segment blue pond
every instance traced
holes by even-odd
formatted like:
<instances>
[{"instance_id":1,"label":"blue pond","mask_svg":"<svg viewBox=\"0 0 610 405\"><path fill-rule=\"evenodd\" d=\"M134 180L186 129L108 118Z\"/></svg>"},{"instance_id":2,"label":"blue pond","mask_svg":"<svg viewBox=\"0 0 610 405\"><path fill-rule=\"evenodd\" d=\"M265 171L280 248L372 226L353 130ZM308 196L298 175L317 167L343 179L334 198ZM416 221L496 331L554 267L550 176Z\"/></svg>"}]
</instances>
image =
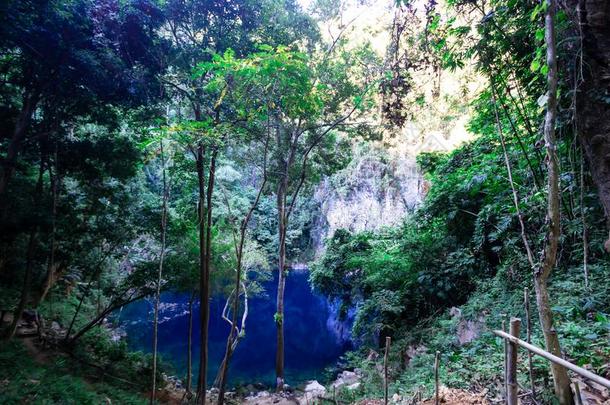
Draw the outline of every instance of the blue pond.
<instances>
[{"instance_id":1,"label":"blue pond","mask_svg":"<svg viewBox=\"0 0 610 405\"><path fill-rule=\"evenodd\" d=\"M292 271L287 279L285 305L285 338L286 380L288 384L295 385L310 379L321 379L325 368L334 364L339 357L352 346L347 335L350 326L336 320L337 308L324 297L311 291L307 271ZM246 336L241 341L232 359L230 371L230 384L251 383L259 382L272 385L275 380L274 369L276 332L273 315L275 311L276 279L265 284L267 296L249 299L249 315L246 325ZM188 317L188 294L164 293L161 297L158 334L159 338L159 351L164 361L171 363L176 374L182 378L186 373ZM153 300L142 300L125 307L117 316L122 328L126 331L128 344L131 349L150 352L152 345L152 324ZM222 358L229 329L228 325L221 317L225 299L214 299L211 304L210 335L209 349L210 359L208 380L212 382ZM194 306L193 355L194 376L197 376L199 349L199 306L197 301Z\"/></svg>"}]
</instances>

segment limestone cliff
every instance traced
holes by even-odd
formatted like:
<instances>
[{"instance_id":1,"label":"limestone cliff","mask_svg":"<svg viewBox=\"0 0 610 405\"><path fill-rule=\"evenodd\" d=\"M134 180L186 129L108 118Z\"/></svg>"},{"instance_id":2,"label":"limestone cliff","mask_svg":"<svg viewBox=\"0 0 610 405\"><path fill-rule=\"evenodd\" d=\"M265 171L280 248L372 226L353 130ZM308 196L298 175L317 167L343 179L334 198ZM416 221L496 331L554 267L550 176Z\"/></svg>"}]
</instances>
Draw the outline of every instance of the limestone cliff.
<instances>
[{"instance_id":1,"label":"limestone cliff","mask_svg":"<svg viewBox=\"0 0 610 405\"><path fill-rule=\"evenodd\" d=\"M324 240L332 235L336 229L347 229L352 231L375 230L385 226L398 225L409 211L414 209L421 199L424 188L424 181L416 166L415 159L409 156L395 157L378 148L367 148L357 151L350 165L338 173L323 180L316 190L314 197L320 208L312 236L317 253L323 248Z\"/></svg>"}]
</instances>

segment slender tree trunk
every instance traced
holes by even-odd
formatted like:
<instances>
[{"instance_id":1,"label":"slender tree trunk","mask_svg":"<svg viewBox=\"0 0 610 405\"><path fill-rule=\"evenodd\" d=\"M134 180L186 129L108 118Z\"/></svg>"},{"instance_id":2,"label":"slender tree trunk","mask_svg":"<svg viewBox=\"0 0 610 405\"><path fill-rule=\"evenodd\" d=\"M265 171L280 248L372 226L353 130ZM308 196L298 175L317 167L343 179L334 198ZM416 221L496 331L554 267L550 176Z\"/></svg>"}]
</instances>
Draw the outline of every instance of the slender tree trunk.
<instances>
[{"instance_id":1,"label":"slender tree trunk","mask_svg":"<svg viewBox=\"0 0 610 405\"><path fill-rule=\"evenodd\" d=\"M239 239L236 243L236 254L235 297L233 303L231 326L229 335L227 339L225 354L221 366L219 374L219 386L218 405L223 405L228 375L228 371L231 358L239 339L237 327L237 323L239 315L240 291L240 287L242 283L242 273L243 253L245 242L247 229L252 215L258 204L267 182L267 156L269 140L270 135L268 131L264 149L263 162L263 178L256 196L241 224L240 229ZM244 319L247 315L247 298L245 298L246 305ZM240 332L244 332L245 322L245 318L242 324L242 328ZM246 293L244 285L244 295Z\"/></svg>"},{"instance_id":2,"label":"slender tree trunk","mask_svg":"<svg viewBox=\"0 0 610 405\"><path fill-rule=\"evenodd\" d=\"M37 301L37 306L41 304L46 298L48 294L58 279L61 275L62 271L61 263L56 263L51 260L49 266L47 266L47 273L44 280L39 297ZM54 242L51 243L54 244Z\"/></svg>"},{"instance_id":3,"label":"slender tree trunk","mask_svg":"<svg viewBox=\"0 0 610 405\"><path fill-rule=\"evenodd\" d=\"M92 275L79 301L79 303L71 320L70 324L66 333L65 338L66 342L70 337L70 334L72 330L77 317L79 313L85 298L88 295L89 291L94 279L94 276Z\"/></svg>"},{"instance_id":4,"label":"slender tree trunk","mask_svg":"<svg viewBox=\"0 0 610 405\"><path fill-rule=\"evenodd\" d=\"M277 196L278 224L279 245L278 254L278 285L276 303L275 324L276 322L276 362L275 366L276 370L276 391L282 391L285 382L284 377L284 305L285 283L286 257L286 188L285 181L282 181L278 187Z\"/></svg>"},{"instance_id":5,"label":"slender tree trunk","mask_svg":"<svg viewBox=\"0 0 610 405\"><path fill-rule=\"evenodd\" d=\"M143 298L148 295L143 293L132 297L126 300L115 304L108 307L89 322L70 338L69 339L67 335L65 340L69 340L69 344L72 345L85 334L98 324L103 321L105 317L114 311L123 307L131 303Z\"/></svg>"},{"instance_id":6,"label":"slender tree trunk","mask_svg":"<svg viewBox=\"0 0 610 405\"><path fill-rule=\"evenodd\" d=\"M160 149L162 165L163 198L162 205L161 230L161 248L157 280L154 309L153 330L153 361L152 380L151 405L155 402L156 387L157 355L158 337L158 315L160 296L160 291L162 278L166 244L167 215L169 194L166 177L165 158L163 144L163 140L161 140Z\"/></svg>"},{"instance_id":7,"label":"slender tree trunk","mask_svg":"<svg viewBox=\"0 0 610 405\"><path fill-rule=\"evenodd\" d=\"M37 229L30 230L27 252L26 255L26 267L22 289L19 303L18 303L17 307L13 313L13 320L8 330L7 337L9 339L13 338L15 334L21 317L29 300L29 292L31 288L32 276L33 258Z\"/></svg>"},{"instance_id":8,"label":"slender tree trunk","mask_svg":"<svg viewBox=\"0 0 610 405\"><path fill-rule=\"evenodd\" d=\"M190 297L188 307L188 326L187 349L188 354L187 361L186 391L187 399L191 400L190 399L192 395L192 342L193 320L193 303L196 295L193 290Z\"/></svg>"},{"instance_id":9,"label":"slender tree trunk","mask_svg":"<svg viewBox=\"0 0 610 405\"><path fill-rule=\"evenodd\" d=\"M517 141L529 168L537 190L541 189L540 188L539 181L537 176L537 172L534 167L525 147L519 135L519 132L511 116L510 111L504 102L500 98L500 104L504 112L506 117L509 121L510 126L514 136ZM543 174L541 172L541 177L544 178ZM537 168L541 171L540 167Z\"/></svg>"},{"instance_id":10,"label":"slender tree trunk","mask_svg":"<svg viewBox=\"0 0 610 405\"><path fill-rule=\"evenodd\" d=\"M245 240L245 233L248 221L253 208L252 209L244 221L241 232L237 252L237 266L235 278L235 297L233 301L232 317L230 330L226 345L225 352L220 368L219 375L219 381L218 385L219 389L218 402L217 400L218 405L222 405L224 403L224 399L230 361L236 347L239 338L237 329L237 325L239 312L239 301L242 272L242 265L243 251Z\"/></svg>"},{"instance_id":11,"label":"slender tree trunk","mask_svg":"<svg viewBox=\"0 0 610 405\"><path fill-rule=\"evenodd\" d=\"M529 291L527 286L524 291L524 306L526 318L526 342L531 344L531 333L532 327L531 323L530 310ZM529 351L527 351L528 363L528 370L531 388L532 394L532 399L536 400L536 391L534 375L533 370L533 364L532 353Z\"/></svg>"},{"instance_id":12,"label":"slender tree trunk","mask_svg":"<svg viewBox=\"0 0 610 405\"><path fill-rule=\"evenodd\" d=\"M556 331L553 326L553 321L546 280L541 280L536 276L535 285L536 298L541 326L544 337L546 349L551 353L559 357L562 357L558 336ZM570 384L570 380L566 368L551 362L551 369L553 377L555 395L556 395L562 405L569 405L573 404L573 399Z\"/></svg>"},{"instance_id":13,"label":"slender tree trunk","mask_svg":"<svg viewBox=\"0 0 610 405\"><path fill-rule=\"evenodd\" d=\"M126 304L119 306L111 306L107 308L90 321L83 327L74 334L69 340L70 344L72 345L86 333L94 327L99 323L109 314L114 310L117 309ZM68 336L65 337L68 339Z\"/></svg>"},{"instance_id":14,"label":"slender tree trunk","mask_svg":"<svg viewBox=\"0 0 610 405\"><path fill-rule=\"evenodd\" d=\"M72 330L85 298L87 297L90 291L91 287L96 275L96 272L101 273L101 266L111 253L113 249L118 245L114 244L111 248L106 251L106 252L94 267L94 269L90 276L89 281L79 301L79 303L72 318L69 326L65 336L66 341L70 339L70 334Z\"/></svg>"},{"instance_id":15,"label":"slender tree trunk","mask_svg":"<svg viewBox=\"0 0 610 405\"><path fill-rule=\"evenodd\" d=\"M57 147L56 145L55 149L54 160L55 172L54 174L50 164L48 170L51 183L52 203L52 214L51 247L47 271L40 294L37 301L37 306L44 301L47 295L58 279L62 271L61 263L56 263L55 257L57 248L56 229L58 198L59 189L61 181L59 173Z\"/></svg>"},{"instance_id":16,"label":"slender tree trunk","mask_svg":"<svg viewBox=\"0 0 610 405\"><path fill-rule=\"evenodd\" d=\"M36 236L38 232L38 225L34 225L29 234L28 245L26 255L26 265L24 279L19 303L13 314L13 320L7 332L7 338L9 339L13 338L16 332L18 324L28 302L30 298L31 285L33 276L34 256L36 244ZM43 187L44 159L41 151L41 157L39 169L39 174L33 199L34 209L38 210Z\"/></svg>"},{"instance_id":17,"label":"slender tree trunk","mask_svg":"<svg viewBox=\"0 0 610 405\"><path fill-rule=\"evenodd\" d=\"M228 375L228 371L231 358L238 339L236 328L237 316L239 309L239 295L240 293L239 288L235 292L235 297L233 308L233 313L231 326L229 336L228 335L224 356L220 368L218 376L218 385L219 391L217 405L223 405L225 394ZM241 269L238 269L236 278L239 278L238 285L241 284Z\"/></svg>"},{"instance_id":18,"label":"slender tree trunk","mask_svg":"<svg viewBox=\"0 0 610 405\"><path fill-rule=\"evenodd\" d=\"M560 198L558 157L556 147L555 126L556 122L558 73L557 68L554 17L556 10L556 0L548 0L548 5L545 17L545 38L547 46L548 84L548 95L547 108L544 127L544 136L547 154L546 158L548 175L547 220L548 229L540 267L536 268L534 272L534 282L540 322L545 341L546 349L554 355L561 357L561 351L558 337L554 327L547 286L548 277L556 265L558 245L561 231L560 220ZM566 368L551 362L555 393L562 405L573 405L573 398L570 386L570 381Z\"/></svg>"},{"instance_id":19,"label":"slender tree trunk","mask_svg":"<svg viewBox=\"0 0 610 405\"><path fill-rule=\"evenodd\" d=\"M201 144L198 149L198 156L197 160L199 185L199 209L200 255L200 308L201 315L200 320L201 324L200 347L200 363L197 394L197 403L205 404L207 392L208 341L209 335L209 315L210 287L209 283L210 277L211 237L212 213L212 199L215 180L215 169L217 153L217 148L212 149L208 178L207 191L205 188L205 183L203 167L204 150Z\"/></svg>"},{"instance_id":20,"label":"slender tree trunk","mask_svg":"<svg viewBox=\"0 0 610 405\"><path fill-rule=\"evenodd\" d=\"M198 212L199 230L199 260L200 282L199 288L200 296L200 347L199 370L196 400L205 403L206 389L206 380L208 355L207 338L207 327L208 322L206 309L208 305L208 286L206 278L205 259L206 244L205 241L206 234L205 227L205 195L204 152L203 145L199 144L197 154L197 164L199 195L199 208Z\"/></svg>"},{"instance_id":21,"label":"slender tree trunk","mask_svg":"<svg viewBox=\"0 0 610 405\"><path fill-rule=\"evenodd\" d=\"M34 112L40 99L38 92L34 91L23 96L23 104L13 131L13 134L9 143L6 156L3 162L3 170L0 176L0 202L3 200L4 194L15 169L15 164L22 147L23 142Z\"/></svg>"},{"instance_id":22,"label":"slender tree trunk","mask_svg":"<svg viewBox=\"0 0 610 405\"><path fill-rule=\"evenodd\" d=\"M581 147L580 164L580 193L579 200L580 210L580 214L583 230L582 229L583 251L583 271L585 288L588 292L590 290L589 281L589 277L588 256L589 252L588 241L588 228L586 215L586 211L584 203L584 197L586 185L585 184L585 178L584 153Z\"/></svg>"}]
</instances>

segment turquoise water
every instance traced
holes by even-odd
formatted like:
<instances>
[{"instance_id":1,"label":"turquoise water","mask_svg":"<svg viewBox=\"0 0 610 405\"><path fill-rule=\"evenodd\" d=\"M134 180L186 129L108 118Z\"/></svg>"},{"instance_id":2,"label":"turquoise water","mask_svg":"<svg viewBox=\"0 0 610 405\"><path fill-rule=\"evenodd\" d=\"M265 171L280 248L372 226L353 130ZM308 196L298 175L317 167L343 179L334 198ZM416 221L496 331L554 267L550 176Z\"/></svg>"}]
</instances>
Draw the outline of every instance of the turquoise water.
<instances>
[{"instance_id":1,"label":"turquoise water","mask_svg":"<svg viewBox=\"0 0 610 405\"><path fill-rule=\"evenodd\" d=\"M334 364L342 354L352 346L344 331L349 327L335 320L335 306L324 297L311 291L307 271L292 271L287 279L285 303L285 342L286 380L289 385L296 385L309 379L322 379L324 369ZM250 299L245 338L241 340L232 359L230 371L230 384L261 383L272 385L274 381L276 332L273 316L275 312L276 279L265 284L267 296ZM188 294L164 293L161 298L159 331L159 351L163 359L174 367L174 372L182 378L186 373L188 317ZM150 352L152 345L152 322L153 300L143 300L125 307L118 315L122 328L127 332L127 342L131 349ZM210 335L209 349L210 359L208 380L212 382L224 354L226 339L229 329L228 324L220 318L225 299L214 299L211 304ZM199 349L199 303L194 304L193 356L194 376L197 376Z\"/></svg>"}]
</instances>

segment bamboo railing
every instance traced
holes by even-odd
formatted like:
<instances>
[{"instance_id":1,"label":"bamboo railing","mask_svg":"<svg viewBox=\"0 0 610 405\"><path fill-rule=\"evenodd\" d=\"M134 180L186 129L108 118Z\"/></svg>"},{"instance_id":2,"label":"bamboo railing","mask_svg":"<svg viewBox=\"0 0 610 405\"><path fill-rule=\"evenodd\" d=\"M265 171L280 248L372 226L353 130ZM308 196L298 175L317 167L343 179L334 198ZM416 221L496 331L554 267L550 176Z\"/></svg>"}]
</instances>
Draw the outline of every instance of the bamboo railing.
<instances>
[{"instance_id":1,"label":"bamboo railing","mask_svg":"<svg viewBox=\"0 0 610 405\"><path fill-rule=\"evenodd\" d=\"M518 348L521 347L552 362L560 365L570 370L584 378L592 381L604 387L610 389L610 380L595 374L590 371L571 363L540 348L520 339L519 338L521 320L518 318L511 318L510 323L510 333L500 330L492 330L494 334L504 339L507 344L505 367L506 404L511 405L517 405L518 401L517 367L518 359ZM578 384L575 384L575 397L580 399L580 394Z\"/></svg>"}]
</instances>

